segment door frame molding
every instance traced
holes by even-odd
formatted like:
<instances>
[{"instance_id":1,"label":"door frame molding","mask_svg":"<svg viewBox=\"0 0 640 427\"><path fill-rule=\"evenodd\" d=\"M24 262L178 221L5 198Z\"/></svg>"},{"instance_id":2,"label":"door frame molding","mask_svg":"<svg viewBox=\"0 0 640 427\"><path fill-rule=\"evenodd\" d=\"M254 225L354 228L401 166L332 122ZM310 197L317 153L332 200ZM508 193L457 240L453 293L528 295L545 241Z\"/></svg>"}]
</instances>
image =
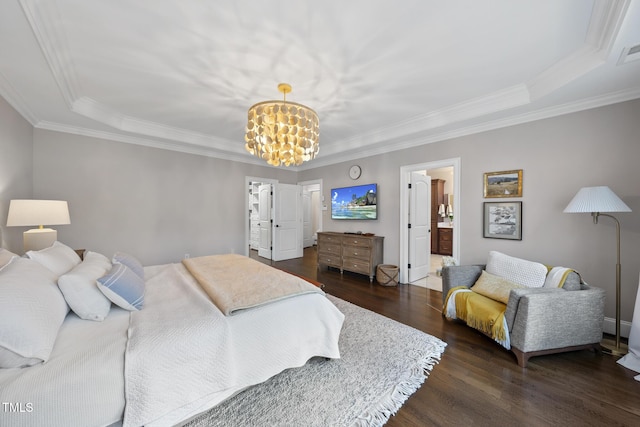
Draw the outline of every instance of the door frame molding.
<instances>
[{"instance_id":1,"label":"door frame molding","mask_svg":"<svg viewBox=\"0 0 640 427\"><path fill-rule=\"evenodd\" d=\"M319 191L320 201L317 214L318 214L318 226L319 230L323 230L323 207L325 206L324 202L323 189L323 179L319 178L321 179L317 179L297 182L297 184L303 186L303 189L305 186L318 185L319 187ZM313 234L318 230L312 230Z\"/></svg>"},{"instance_id":2,"label":"door frame molding","mask_svg":"<svg viewBox=\"0 0 640 427\"><path fill-rule=\"evenodd\" d=\"M279 181L276 179L263 178L251 176L245 176L245 183L244 187L245 201L245 244L244 255L249 257L250 253L250 223L249 206L249 202L248 191L250 182L259 182L267 184L277 184Z\"/></svg>"},{"instance_id":3,"label":"door frame molding","mask_svg":"<svg viewBox=\"0 0 640 427\"><path fill-rule=\"evenodd\" d=\"M461 213L460 204L461 197L460 190L460 173L461 159L459 157L424 163L400 166L400 219L399 223L400 227L399 233L400 239L399 246L400 250L399 267L399 283L408 283L409 237L408 229L409 219L409 200L408 187L410 180L410 173L420 171L448 167L454 167L454 180L453 187L454 199L454 218L453 222L454 230L460 230L460 217ZM453 257L459 260L460 246L460 232L454 232L453 243Z\"/></svg>"}]
</instances>

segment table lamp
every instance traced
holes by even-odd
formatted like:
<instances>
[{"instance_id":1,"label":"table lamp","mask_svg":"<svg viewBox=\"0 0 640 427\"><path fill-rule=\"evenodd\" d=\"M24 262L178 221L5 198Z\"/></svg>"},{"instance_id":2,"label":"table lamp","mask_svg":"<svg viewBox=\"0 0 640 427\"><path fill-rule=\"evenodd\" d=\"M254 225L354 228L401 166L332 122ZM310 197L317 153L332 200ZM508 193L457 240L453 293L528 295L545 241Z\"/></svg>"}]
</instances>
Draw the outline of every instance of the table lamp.
<instances>
[{"instance_id":1,"label":"table lamp","mask_svg":"<svg viewBox=\"0 0 640 427\"><path fill-rule=\"evenodd\" d=\"M31 200L19 199L17 200L11 200L8 213L7 226L39 226L39 228L27 230L23 233L24 247L24 251L43 249L52 245L57 239L57 231L49 228L44 228L44 225L61 225L70 224L70 219L67 201L49 200Z\"/></svg>"}]
</instances>

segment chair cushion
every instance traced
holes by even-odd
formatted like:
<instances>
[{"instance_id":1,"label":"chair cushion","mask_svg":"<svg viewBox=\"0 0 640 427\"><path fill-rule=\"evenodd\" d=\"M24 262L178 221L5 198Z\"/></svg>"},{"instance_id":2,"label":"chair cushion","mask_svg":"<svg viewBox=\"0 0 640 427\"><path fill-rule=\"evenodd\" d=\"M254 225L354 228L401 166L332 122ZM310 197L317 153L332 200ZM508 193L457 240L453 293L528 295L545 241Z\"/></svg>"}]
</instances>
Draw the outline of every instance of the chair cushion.
<instances>
[{"instance_id":1,"label":"chair cushion","mask_svg":"<svg viewBox=\"0 0 640 427\"><path fill-rule=\"evenodd\" d=\"M509 299L510 291L517 288L522 288L522 286L504 278L482 271L481 275L471 288L472 291L494 300L507 304Z\"/></svg>"},{"instance_id":2,"label":"chair cushion","mask_svg":"<svg viewBox=\"0 0 640 427\"><path fill-rule=\"evenodd\" d=\"M535 288L544 286L548 270L546 266L540 263L530 261L514 257L495 251L490 251L488 261L486 267L486 271L491 274L504 278L522 286Z\"/></svg>"}]
</instances>

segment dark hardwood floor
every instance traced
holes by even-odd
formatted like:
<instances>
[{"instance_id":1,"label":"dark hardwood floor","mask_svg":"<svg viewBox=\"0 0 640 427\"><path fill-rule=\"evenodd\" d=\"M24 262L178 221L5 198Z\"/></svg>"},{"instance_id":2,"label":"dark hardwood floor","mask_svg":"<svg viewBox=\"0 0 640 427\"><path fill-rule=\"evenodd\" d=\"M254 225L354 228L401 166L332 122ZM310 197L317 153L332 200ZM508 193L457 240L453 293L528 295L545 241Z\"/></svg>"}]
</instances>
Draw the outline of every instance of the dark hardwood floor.
<instances>
[{"instance_id":1,"label":"dark hardwood floor","mask_svg":"<svg viewBox=\"0 0 640 427\"><path fill-rule=\"evenodd\" d=\"M442 339L448 344L441 361L433 370L423 385L386 424L391 427L427 426L640 426L640 382L633 380L635 373L617 364L614 357L586 350L531 358L526 369L518 367L514 355L485 336L462 324L444 319L441 314L441 292L410 285L387 287L369 283L368 277L346 272L341 276L338 270L317 269L315 247L305 249L303 258L272 263L277 267L322 282L327 293L383 315ZM269 260L261 259L252 250L252 257L269 264Z\"/></svg>"}]
</instances>

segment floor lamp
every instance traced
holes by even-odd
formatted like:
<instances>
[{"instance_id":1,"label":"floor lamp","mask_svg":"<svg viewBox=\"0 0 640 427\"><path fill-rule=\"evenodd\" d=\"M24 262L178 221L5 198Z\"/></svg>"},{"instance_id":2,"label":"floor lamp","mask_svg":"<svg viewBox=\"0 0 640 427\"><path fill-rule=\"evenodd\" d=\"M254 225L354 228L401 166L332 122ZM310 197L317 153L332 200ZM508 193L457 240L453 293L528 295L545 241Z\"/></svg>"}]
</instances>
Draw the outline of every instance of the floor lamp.
<instances>
[{"instance_id":1,"label":"floor lamp","mask_svg":"<svg viewBox=\"0 0 640 427\"><path fill-rule=\"evenodd\" d=\"M618 220L613 216L604 212L631 212L631 210L608 186L599 186L597 187L587 187L581 188L564 210L565 213L585 213L589 212L593 215L594 224L597 224L599 216L604 216L612 218L616 224L617 248L616 279L616 336L615 345L611 345L607 343L602 343L603 350L611 355L622 356L627 353L626 349L621 346L620 339L621 272L620 255L620 225Z\"/></svg>"}]
</instances>

